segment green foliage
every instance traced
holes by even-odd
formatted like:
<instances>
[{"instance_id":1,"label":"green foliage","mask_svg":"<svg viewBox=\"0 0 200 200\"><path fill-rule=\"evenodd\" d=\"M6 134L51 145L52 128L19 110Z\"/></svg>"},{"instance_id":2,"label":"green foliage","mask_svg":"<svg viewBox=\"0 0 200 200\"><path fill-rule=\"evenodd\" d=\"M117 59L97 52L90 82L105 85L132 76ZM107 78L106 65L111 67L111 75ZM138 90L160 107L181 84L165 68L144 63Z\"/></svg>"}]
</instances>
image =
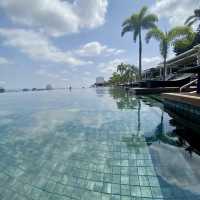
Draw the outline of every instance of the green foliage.
<instances>
[{"instance_id":1,"label":"green foliage","mask_svg":"<svg viewBox=\"0 0 200 200\"><path fill-rule=\"evenodd\" d=\"M135 13L125 20L122 25L122 29L121 36L123 36L128 32L134 33L133 34L133 38L134 42L136 42L138 37L139 37L139 79L141 79L142 63L142 44L141 31L151 29L156 27L155 23L158 21L158 17L156 15L152 14L148 14L148 7L144 6L138 13Z\"/></svg>"},{"instance_id":2,"label":"green foliage","mask_svg":"<svg viewBox=\"0 0 200 200\"><path fill-rule=\"evenodd\" d=\"M195 46L199 44L200 44L200 32L193 32L191 35L191 37L188 37L183 39L179 39L174 42L174 48L173 50L177 56L178 55L181 54L191 49Z\"/></svg>"},{"instance_id":3,"label":"green foliage","mask_svg":"<svg viewBox=\"0 0 200 200\"><path fill-rule=\"evenodd\" d=\"M136 66L122 63L121 64L117 66L117 71L113 73L111 77L110 78L109 83L112 85L116 85L124 83L132 82L136 80L138 77L138 68Z\"/></svg>"}]
</instances>

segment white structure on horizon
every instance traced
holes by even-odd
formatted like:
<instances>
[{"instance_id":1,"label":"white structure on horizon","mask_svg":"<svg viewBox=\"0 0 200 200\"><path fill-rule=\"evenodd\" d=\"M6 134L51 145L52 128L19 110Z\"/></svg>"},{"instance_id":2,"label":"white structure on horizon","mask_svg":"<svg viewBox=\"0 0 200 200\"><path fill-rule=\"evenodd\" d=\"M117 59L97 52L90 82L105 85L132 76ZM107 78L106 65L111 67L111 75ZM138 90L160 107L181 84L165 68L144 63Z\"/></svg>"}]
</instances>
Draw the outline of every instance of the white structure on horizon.
<instances>
[{"instance_id":1,"label":"white structure on horizon","mask_svg":"<svg viewBox=\"0 0 200 200\"><path fill-rule=\"evenodd\" d=\"M53 90L53 86L51 84L47 84L46 86L46 90Z\"/></svg>"},{"instance_id":2,"label":"white structure on horizon","mask_svg":"<svg viewBox=\"0 0 200 200\"><path fill-rule=\"evenodd\" d=\"M105 83L104 77L97 77L96 80L96 85L101 85Z\"/></svg>"}]
</instances>

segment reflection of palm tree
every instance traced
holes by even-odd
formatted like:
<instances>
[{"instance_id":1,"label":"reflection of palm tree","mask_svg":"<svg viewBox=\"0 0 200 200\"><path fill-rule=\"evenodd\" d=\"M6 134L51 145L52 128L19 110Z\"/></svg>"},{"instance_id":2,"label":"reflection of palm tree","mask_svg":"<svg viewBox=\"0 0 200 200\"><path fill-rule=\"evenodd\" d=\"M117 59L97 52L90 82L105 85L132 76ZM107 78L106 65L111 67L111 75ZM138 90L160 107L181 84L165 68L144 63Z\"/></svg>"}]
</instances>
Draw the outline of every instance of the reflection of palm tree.
<instances>
[{"instance_id":1,"label":"reflection of palm tree","mask_svg":"<svg viewBox=\"0 0 200 200\"><path fill-rule=\"evenodd\" d=\"M129 150L134 149L134 151L136 151L138 153L146 147L146 143L144 137L140 135L132 135L130 136L126 136L122 137L122 141L126 143L127 147Z\"/></svg>"},{"instance_id":2,"label":"reflection of palm tree","mask_svg":"<svg viewBox=\"0 0 200 200\"><path fill-rule=\"evenodd\" d=\"M137 110L138 108L137 117L137 129L136 134L131 135L133 136L128 137L124 137L123 140L127 144L128 148L133 148L139 153L141 148L145 148L146 145L145 140L143 135L141 135L141 99L137 98L136 100L135 98L135 103L133 104L137 104Z\"/></svg>"},{"instance_id":3,"label":"reflection of palm tree","mask_svg":"<svg viewBox=\"0 0 200 200\"><path fill-rule=\"evenodd\" d=\"M139 135L141 130L141 101L142 100L138 99L138 124L137 131L137 135Z\"/></svg>"},{"instance_id":4,"label":"reflection of palm tree","mask_svg":"<svg viewBox=\"0 0 200 200\"><path fill-rule=\"evenodd\" d=\"M161 118L161 120L157 127L156 127L154 135L151 137L146 137L146 140L149 145L150 145L154 142L158 141L160 144L160 141L166 144L169 144L174 146L178 146L177 140L174 140L169 133L165 133L164 126L164 111L162 111Z\"/></svg>"},{"instance_id":5,"label":"reflection of palm tree","mask_svg":"<svg viewBox=\"0 0 200 200\"><path fill-rule=\"evenodd\" d=\"M122 110L123 109L135 109L137 104L137 103L136 99L132 96L129 95L126 91L122 90L110 89L109 92L112 97L116 100L116 102L118 109Z\"/></svg>"}]
</instances>

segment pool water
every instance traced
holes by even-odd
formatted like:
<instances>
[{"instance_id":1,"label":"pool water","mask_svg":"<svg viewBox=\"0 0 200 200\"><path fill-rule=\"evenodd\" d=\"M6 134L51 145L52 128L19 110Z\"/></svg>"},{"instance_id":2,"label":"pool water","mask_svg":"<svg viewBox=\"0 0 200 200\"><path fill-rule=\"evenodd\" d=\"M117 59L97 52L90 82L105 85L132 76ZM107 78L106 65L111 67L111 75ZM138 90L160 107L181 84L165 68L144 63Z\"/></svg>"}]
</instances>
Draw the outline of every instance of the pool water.
<instances>
[{"instance_id":1,"label":"pool water","mask_svg":"<svg viewBox=\"0 0 200 200\"><path fill-rule=\"evenodd\" d=\"M155 199L160 200L168 199L179 200L200 200L200 160L198 148L198 133L190 133L191 129L186 129L180 124L182 120L174 118L163 109L163 105L153 96L131 96L122 90L100 89L87 89L67 91L32 92L22 93L9 93L0 95L0 200L67 200L71 199L78 200L151 200Z\"/></svg>"}]
</instances>

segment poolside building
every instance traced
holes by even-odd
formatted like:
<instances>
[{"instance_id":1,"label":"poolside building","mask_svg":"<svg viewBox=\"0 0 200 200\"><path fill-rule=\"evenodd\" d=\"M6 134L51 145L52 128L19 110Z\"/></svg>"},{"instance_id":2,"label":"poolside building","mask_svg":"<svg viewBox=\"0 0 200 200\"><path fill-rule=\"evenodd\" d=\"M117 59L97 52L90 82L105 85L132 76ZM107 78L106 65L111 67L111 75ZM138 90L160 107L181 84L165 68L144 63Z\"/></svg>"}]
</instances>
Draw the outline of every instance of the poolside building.
<instances>
[{"instance_id":1,"label":"poolside building","mask_svg":"<svg viewBox=\"0 0 200 200\"><path fill-rule=\"evenodd\" d=\"M175 57L168 60L167 63L167 78L171 77L174 74L178 71L185 68L190 67L194 67L200 64L200 45L197 45L190 50L189 50ZM163 63L161 63L157 66L143 71L143 79L146 80L161 80L163 75L163 71L164 66Z\"/></svg>"}]
</instances>

